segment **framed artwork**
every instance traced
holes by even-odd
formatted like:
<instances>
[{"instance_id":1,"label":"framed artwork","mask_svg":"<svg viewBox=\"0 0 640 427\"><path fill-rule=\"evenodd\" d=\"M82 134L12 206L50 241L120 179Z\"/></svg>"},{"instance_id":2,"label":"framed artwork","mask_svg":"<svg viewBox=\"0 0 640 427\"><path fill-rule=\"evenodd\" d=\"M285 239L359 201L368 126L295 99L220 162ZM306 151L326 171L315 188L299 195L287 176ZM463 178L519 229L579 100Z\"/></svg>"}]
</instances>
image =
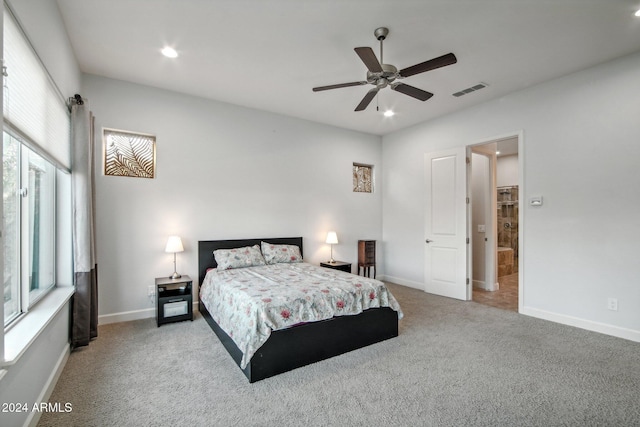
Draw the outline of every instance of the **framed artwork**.
<instances>
[{"instance_id":1,"label":"framed artwork","mask_svg":"<svg viewBox=\"0 0 640 427\"><path fill-rule=\"evenodd\" d=\"M353 163L353 192L360 192L371 193L373 192L372 171L373 165L368 165Z\"/></svg>"},{"instance_id":2,"label":"framed artwork","mask_svg":"<svg viewBox=\"0 0 640 427\"><path fill-rule=\"evenodd\" d=\"M155 178L156 144L156 137L153 135L103 128L104 157L104 173L108 176L122 176L126 177Z\"/></svg>"}]
</instances>

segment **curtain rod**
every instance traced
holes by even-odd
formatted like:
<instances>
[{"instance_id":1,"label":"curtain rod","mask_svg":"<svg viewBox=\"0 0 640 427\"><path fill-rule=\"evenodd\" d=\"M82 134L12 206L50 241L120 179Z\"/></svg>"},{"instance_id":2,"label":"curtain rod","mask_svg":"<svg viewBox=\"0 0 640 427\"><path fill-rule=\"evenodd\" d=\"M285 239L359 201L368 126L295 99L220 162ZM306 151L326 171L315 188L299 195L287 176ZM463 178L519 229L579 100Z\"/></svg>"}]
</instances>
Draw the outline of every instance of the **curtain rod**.
<instances>
[{"instance_id":1,"label":"curtain rod","mask_svg":"<svg viewBox=\"0 0 640 427\"><path fill-rule=\"evenodd\" d=\"M76 94L72 97L70 97L69 96L68 101L69 106L76 105L83 105L84 103L84 101L80 94Z\"/></svg>"}]
</instances>

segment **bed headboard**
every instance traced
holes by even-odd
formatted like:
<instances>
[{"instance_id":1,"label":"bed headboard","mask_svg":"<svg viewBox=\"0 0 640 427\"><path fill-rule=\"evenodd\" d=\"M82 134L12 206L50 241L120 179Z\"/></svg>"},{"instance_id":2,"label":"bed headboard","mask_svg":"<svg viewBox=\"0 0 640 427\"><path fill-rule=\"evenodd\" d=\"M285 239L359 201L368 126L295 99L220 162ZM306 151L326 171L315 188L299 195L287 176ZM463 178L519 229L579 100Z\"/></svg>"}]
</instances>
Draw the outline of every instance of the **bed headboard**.
<instances>
[{"instance_id":1,"label":"bed headboard","mask_svg":"<svg viewBox=\"0 0 640 427\"><path fill-rule=\"evenodd\" d=\"M251 239L223 240L198 241L198 257L199 283L202 283L208 269L218 267L213 255L213 251L219 249L230 249L248 246L259 245L263 241L275 244L282 244L295 245L300 248L301 255L303 256L302 237L291 237L287 238L273 238Z\"/></svg>"}]
</instances>

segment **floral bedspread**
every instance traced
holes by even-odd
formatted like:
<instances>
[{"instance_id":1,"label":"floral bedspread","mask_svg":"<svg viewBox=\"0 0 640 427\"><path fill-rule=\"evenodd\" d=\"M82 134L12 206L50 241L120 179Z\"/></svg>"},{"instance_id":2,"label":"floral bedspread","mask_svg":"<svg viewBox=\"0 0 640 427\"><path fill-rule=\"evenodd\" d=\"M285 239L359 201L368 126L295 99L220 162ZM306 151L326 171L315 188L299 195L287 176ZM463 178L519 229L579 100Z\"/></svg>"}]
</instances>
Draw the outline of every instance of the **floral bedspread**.
<instances>
[{"instance_id":1,"label":"floral bedspread","mask_svg":"<svg viewBox=\"0 0 640 427\"><path fill-rule=\"evenodd\" d=\"M403 314L397 301L381 281L304 263L282 263L273 265L257 266L219 271L214 269L208 272L200 288L201 299L216 322L233 340L243 353L241 368L245 368L252 356L268 339L272 331L282 329L304 322L318 321L337 316L358 314L369 308L389 307L398 312L398 317L402 318Z\"/></svg>"}]
</instances>

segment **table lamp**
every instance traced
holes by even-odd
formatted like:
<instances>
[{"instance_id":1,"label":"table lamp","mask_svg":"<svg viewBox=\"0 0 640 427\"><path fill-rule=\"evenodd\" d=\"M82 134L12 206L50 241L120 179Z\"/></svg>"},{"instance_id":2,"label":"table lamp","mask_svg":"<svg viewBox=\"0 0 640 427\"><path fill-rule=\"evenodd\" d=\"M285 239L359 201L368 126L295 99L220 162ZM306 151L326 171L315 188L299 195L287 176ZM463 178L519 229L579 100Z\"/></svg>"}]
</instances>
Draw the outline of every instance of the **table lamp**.
<instances>
[{"instance_id":1,"label":"table lamp","mask_svg":"<svg viewBox=\"0 0 640 427\"><path fill-rule=\"evenodd\" d=\"M169 236L168 240L166 245L165 252L174 254L174 273L169 277L173 279L181 278L181 274L177 273L176 264L176 253L184 251L183 245L180 236Z\"/></svg>"},{"instance_id":2,"label":"table lamp","mask_svg":"<svg viewBox=\"0 0 640 427\"><path fill-rule=\"evenodd\" d=\"M332 251L333 245L338 243L337 235L335 231L329 231L327 235L326 242L326 243L330 245L331 249L331 258L328 263L334 263L335 261L332 255Z\"/></svg>"}]
</instances>

